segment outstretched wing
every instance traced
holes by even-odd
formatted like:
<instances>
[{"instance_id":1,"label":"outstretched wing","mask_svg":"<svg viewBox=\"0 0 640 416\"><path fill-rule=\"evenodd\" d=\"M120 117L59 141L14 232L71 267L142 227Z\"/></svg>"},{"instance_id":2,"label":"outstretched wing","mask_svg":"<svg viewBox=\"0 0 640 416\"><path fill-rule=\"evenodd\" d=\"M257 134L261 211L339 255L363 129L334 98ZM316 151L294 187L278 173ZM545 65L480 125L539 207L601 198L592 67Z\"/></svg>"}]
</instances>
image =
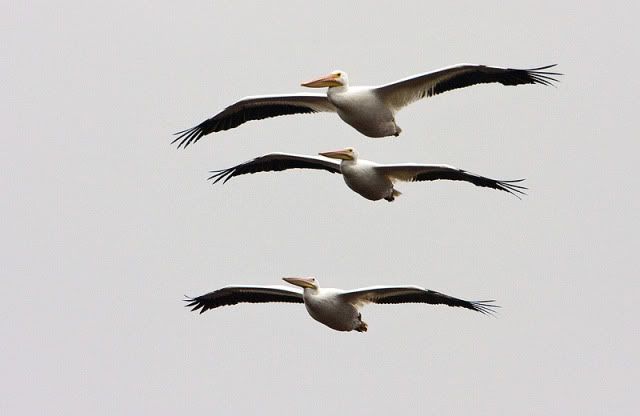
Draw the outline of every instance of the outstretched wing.
<instances>
[{"instance_id":1,"label":"outstretched wing","mask_svg":"<svg viewBox=\"0 0 640 416\"><path fill-rule=\"evenodd\" d=\"M347 301L355 305L363 305L368 303L387 304L415 303L440 304L455 307L461 307L465 308L486 314L491 314L495 313L494 308L500 307L492 304L493 300L479 301L469 301L449 296L435 291L429 290L416 286L374 286L345 292L339 295Z\"/></svg>"},{"instance_id":2,"label":"outstretched wing","mask_svg":"<svg viewBox=\"0 0 640 416\"><path fill-rule=\"evenodd\" d=\"M544 71L557 65L556 64L530 69L513 69L471 64L461 64L426 73L416 75L391 83L380 86L374 89L375 93L379 95L392 109L397 110L420 99L452 90L485 83L500 83L504 85L510 85L535 84L550 85L558 80L552 77L563 74Z\"/></svg>"},{"instance_id":3,"label":"outstretched wing","mask_svg":"<svg viewBox=\"0 0 640 416\"><path fill-rule=\"evenodd\" d=\"M200 310L200 313L222 306L233 305L240 303L268 303L273 302L304 303L302 293L302 291L283 286L228 286L217 290L194 298L186 297L186 307L192 307L192 311Z\"/></svg>"},{"instance_id":4,"label":"outstretched wing","mask_svg":"<svg viewBox=\"0 0 640 416\"><path fill-rule=\"evenodd\" d=\"M251 174L259 172L275 171L279 171L291 169L314 169L325 170L332 173L341 173L340 164L326 158L284 153L270 153L226 169L211 171L213 174L209 179L214 180L214 184L222 180L224 184L232 177L247 174Z\"/></svg>"},{"instance_id":5,"label":"outstretched wing","mask_svg":"<svg viewBox=\"0 0 640 416\"><path fill-rule=\"evenodd\" d=\"M211 133L234 128L248 121L292 114L299 114L321 112L336 112L335 107L330 103L325 94L300 93L288 95L267 95L246 97L226 108L221 112L192 128L178 132L172 143L179 142L178 148L187 146L197 141L202 137Z\"/></svg>"},{"instance_id":6,"label":"outstretched wing","mask_svg":"<svg viewBox=\"0 0 640 416\"><path fill-rule=\"evenodd\" d=\"M375 168L392 180L409 181L423 181L444 180L465 181L481 187L487 187L508 192L518 197L525 194L524 192L527 188L517 184L525 179L511 180L498 180L485 177L472 173L447 165L430 165L408 164L397 164L393 165L380 165Z\"/></svg>"}]
</instances>

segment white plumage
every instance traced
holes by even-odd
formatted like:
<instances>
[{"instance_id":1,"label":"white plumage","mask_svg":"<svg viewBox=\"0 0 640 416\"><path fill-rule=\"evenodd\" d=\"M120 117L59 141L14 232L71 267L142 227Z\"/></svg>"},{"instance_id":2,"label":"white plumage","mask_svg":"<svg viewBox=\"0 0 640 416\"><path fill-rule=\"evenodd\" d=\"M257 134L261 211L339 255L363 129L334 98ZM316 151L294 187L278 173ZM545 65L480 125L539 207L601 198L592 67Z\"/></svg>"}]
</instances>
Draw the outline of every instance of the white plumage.
<instances>
[{"instance_id":1,"label":"white plumage","mask_svg":"<svg viewBox=\"0 0 640 416\"><path fill-rule=\"evenodd\" d=\"M317 321L335 330L365 332L369 326L361 319L360 309L365 305L371 303L385 304L416 303L441 304L453 307L461 307L486 314L492 314L497 305L492 304L493 300L483 301L468 301L416 286L374 286L351 290L328 288L320 288L315 278L290 277L283 279L287 282L302 288L302 290L283 286L228 286L195 298L187 298L187 306L200 313L222 306L240 303L267 303L271 302L304 303L309 315Z\"/></svg>"},{"instance_id":2,"label":"white plumage","mask_svg":"<svg viewBox=\"0 0 640 416\"><path fill-rule=\"evenodd\" d=\"M513 69L471 64L461 64L434 71L415 75L398 81L374 87L350 86L346 72L342 71L335 71L325 76L300 85L312 88L328 87L327 94L292 94L253 96L243 98L212 117L192 128L176 133L177 137L172 143L178 142L178 147L185 147L208 134L234 128L248 121L284 115L323 112L336 112L341 119L366 136L373 137L398 136L401 130L395 121L395 113L407 105L420 99L455 89L486 83L500 83L504 85L538 84L549 85L556 80L553 76L562 74L544 71L556 65L551 65L530 69Z\"/></svg>"},{"instance_id":3,"label":"white plumage","mask_svg":"<svg viewBox=\"0 0 640 416\"><path fill-rule=\"evenodd\" d=\"M229 168L215 171L210 178L216 183L220 181L226 182L231 178L239 175L270 171L279 171L291 169L310 169L323 170L333 173L340 173L348 187L365 198L375 201L382 199L392 201L401 193L393 187L395 181L421 181L444 180L466 181L475 185L505 191L517 196L524 193L525 187L518 184L523 180L496 180L478 175L447 165L437 164L380 164L358 158L358 152L353 148L349 147L338 151L320 153L321 157L282 153L271 153ZM326 158L341 159L339 163Z\"/></svg>"}]
</instances>

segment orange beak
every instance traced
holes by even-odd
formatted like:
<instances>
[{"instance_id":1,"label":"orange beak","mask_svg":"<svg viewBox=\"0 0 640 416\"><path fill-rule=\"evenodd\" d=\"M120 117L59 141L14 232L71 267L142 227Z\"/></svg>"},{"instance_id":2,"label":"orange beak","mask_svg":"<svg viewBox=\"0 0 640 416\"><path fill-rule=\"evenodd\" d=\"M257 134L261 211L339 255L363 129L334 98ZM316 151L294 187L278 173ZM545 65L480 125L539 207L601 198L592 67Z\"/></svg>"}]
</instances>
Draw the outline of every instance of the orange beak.
<instances>
[{"instance_id":1,"label":"orange beak","mask_svg":"<svg viewBox=\"0 0 640 416\"><path fill-rule=\"evenodd\" d=\"M314 283L313 282L313 278L293 277L286 277L282 279L290 284L304 288L314 288L316 287Z\"/></svg>"},{"instance_id":2,"label":"orange beak","mask_svg":"<svg viewBox=\"0 0 640 416\"><path fill-rule=\"evenodd\" d=\"M320 152L319 155L324 156L329 158L345 160L352 160L353 158L349 153L349 149L343 149L341 150L324 152Z\"/></svg>"},{"instance_id":3,"label":"orange beak","mask_svg":"<svg viewBox=\"0 0 640 416\"><path fill-rule=\"evenodd\" d=\"M336 80L340 77L336 74L332 74L327 75L307 82L302 83L301 86L313 88L332 87L337 86L341 86L342 84Z\"/></svg>"}]
</instances>

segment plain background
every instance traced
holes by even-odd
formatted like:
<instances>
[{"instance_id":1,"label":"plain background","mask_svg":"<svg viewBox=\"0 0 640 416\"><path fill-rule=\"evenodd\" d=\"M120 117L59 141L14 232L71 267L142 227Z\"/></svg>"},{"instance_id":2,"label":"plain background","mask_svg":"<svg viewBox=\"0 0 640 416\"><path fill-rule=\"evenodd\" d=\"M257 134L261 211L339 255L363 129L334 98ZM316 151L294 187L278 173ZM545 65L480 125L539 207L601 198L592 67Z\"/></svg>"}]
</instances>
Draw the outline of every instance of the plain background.
<instances>
[{"instance_id":1,"label":"plain background","mask_svg":"<svg viewBox=\"0 0 640 416\"><path fill-rule=\"evenodd\" d=\"M5 414L454 414L638 414L638 264L638 82L637 4L632 2L316 2L128 2L2 2L2 112L4 144L1 151L2 235L0 413ZM370 140L330 114L279 117L211 135L182 151L169 144L173 132L191 127L245 95L303 91L299 83L336 69L346 70L353 85L374 85L462 62L526 68L555 63L564 75L557 87L483 85L452 92L415 103L398 114L401 137ZM282 276L315 275L323 286L351 288L376 284L415 284L467 299L495 299L502 307L496 320L465 310L424 305L371 306L362 311L369 333L337 333L313 321L300 305L240 305L197 315L183 307L182 294L198 295L231 283L279 284ZM446 163L491 177L510 179L525 177L531 192L520 201L510 195L455 182L399 184L403 195L393 203L367 201L349 190L338 176L309 170L244 176L215 188L206 181L209 170L227 167L273 150L312 154L354 145L364 158L384 162Z\"/></svg>"}]
</instances>

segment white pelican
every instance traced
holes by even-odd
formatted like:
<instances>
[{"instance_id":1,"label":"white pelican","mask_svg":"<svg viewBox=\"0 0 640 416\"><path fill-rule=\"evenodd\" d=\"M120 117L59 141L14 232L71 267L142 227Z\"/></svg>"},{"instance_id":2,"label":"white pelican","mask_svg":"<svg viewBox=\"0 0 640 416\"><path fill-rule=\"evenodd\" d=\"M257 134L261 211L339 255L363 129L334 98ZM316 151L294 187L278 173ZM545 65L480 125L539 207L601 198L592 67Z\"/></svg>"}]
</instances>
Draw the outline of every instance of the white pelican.
<instances>
[{"instance_id":1,"label":"white pelican","mask_svg":"<svg viewBox=\"0 0 640 416\"><path fill-rule=\"evenodd\" d=\"M300 84L305 87L316 88L329 87L326 94L301 93L295 94L251 96L244 98L196 126L176 133L177 137L172 143L179 142L178 148L188 145L211 133L234 128L248 121L298 113L337 112L341 119L366 136L373 137L398 136L402 130L395 122L395 112L419 99L448 91L477 84L498 82L504 85L538 84L549 85L558 80L552 77L560 73L543 71L556 65L551 65L529 69L513 69L471 64L460 64L426 73L415 75L392 83L373 87L349 86L346 72L337 70L326 76Z\"/></svg>"},{"instance_id":2,"label":"white pelican","mask_svg":"<svg viewBox=\"0 0 640 416\"><path fill-rule=\"evenodd\" d=\"M366 332L368 325L361 320L360 308L368 303L389 304L412 303L442 304L454 307L461 307L487 314L492 314L497 305L491 304L494 300L480 301L467 301L416 286L375 286L346 291L332 288L320 288L315 278L290 277L282 279L291 284L301 287L302 291L284 286L227 286L218 290L193 298L186 297L187 307L193 307L192 311L200 310L200 313L222 306L244 303L264 303L275 302L304 303L309 315L319 322L335 330Z\"/></svg>"},{"instance_id":3,"label":"white pelican","mask_svg":"<svg viewBox=\"0 0 640 416\"><path fill-rule=\"evenodd\" d=\"M384 199L390 202L402 193L394 188L394 181L427 181L440 179L466 181L478 186L491 188L508 192L518 197L526 188L517 184L525 179L513 180L497 180L484 177L447 165L409 164L379 164L358 158L358 153L354 148L350 147L342 150L319 153L323 157L319 157L282 153L271 153L223 170L210 171L214 174L209 179L214 180L214 184L222 180L225 184L231 177L268 171L279 171L298 168L327 170L332 173L341 173L348 187L365 198L374 201ZM342 162L335 162L324 157L338 159Z\"/></svg>"}]
</instances>

